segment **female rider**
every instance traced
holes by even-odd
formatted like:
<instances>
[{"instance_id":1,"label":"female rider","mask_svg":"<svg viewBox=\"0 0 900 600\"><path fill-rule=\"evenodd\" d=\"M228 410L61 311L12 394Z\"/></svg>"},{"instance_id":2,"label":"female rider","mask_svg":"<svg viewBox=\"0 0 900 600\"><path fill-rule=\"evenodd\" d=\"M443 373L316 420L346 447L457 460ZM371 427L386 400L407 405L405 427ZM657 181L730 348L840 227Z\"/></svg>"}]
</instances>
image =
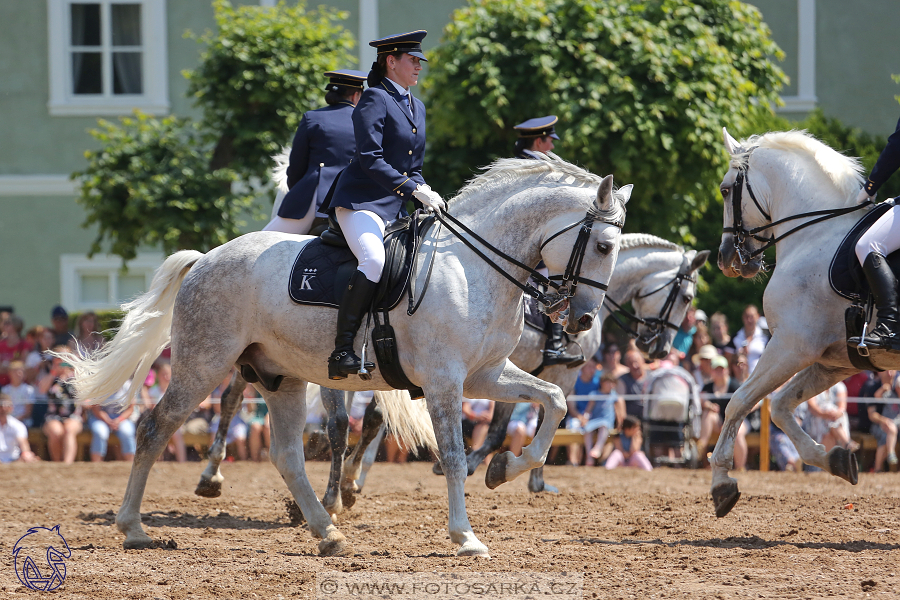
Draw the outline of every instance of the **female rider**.
<instances>
[{"instance_id":1,"label":"female rider","mask_svg":"<svg viewBox=\"0 0 900 600\"><path fill-rule=\"evenodd\" d=\"M432 210L442 210L446 204L425 182L421 174L425 149L425 110L422 102L411 96L410 87L417 84L422 61L426 61L420 45L427 32L420 30L369 42L377 51L377 59L368 75L368 86L352 114L356 146L355 158L339 177L329 209L334 215L352 252L359 261L358 268L352 275L339 309L334 351L328 361L329 379L342 379L360 370L361 361L354 351L353 342L380 280L385 260L383 240L386 223L406 214L405 202L413 200ZM366 369L374 369L374 364L366 363Z\"/></svg>"},{"instance_id":2,"label":"female rider","mask_svg":"<svg viewBox=\"0 0 900 600\"><path fill-rule=\"evenodd\" d=\"M265 227L263 231L277 231L300 235L309 233L315 218L325 216L318 213L327 193L338 174L349 165L355 153L355 143L351 115L363 91L363 83L367 76L365 72L352 70L326 71L325 76L329 78L325 99L327 106L304 113L294 138L287 171L287 181L289 190L277 208L277 213Z\"/></svg>"},{"instance_id":3,"label":"female rider","mask_svg":"<svg viewBox=\"0 0 900 600\"><path fill-rule=\"evenodd\" d=\"M900 247L900 206L895 206L883 214L858 240L855 250L875 300L878 322L874 330L863 338L869 348L900 352L900 314L898 310L897 280L885 258ZM895 132L891 135L857 198L858 203L873 199L878 189L900 166L900 120ZM847 341L852 345L860 344L860 338L854 337Z\"/></svg>"}]
</instances>

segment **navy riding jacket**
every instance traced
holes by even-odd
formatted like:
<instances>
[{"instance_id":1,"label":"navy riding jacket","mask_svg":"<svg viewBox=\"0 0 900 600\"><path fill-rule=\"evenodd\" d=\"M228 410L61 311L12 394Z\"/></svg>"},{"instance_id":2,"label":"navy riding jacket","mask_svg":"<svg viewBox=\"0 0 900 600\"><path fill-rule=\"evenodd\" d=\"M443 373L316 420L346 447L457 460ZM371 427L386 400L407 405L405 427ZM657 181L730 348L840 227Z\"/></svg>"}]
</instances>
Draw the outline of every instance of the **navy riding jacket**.
<instances>
[{"instance_id":1,"label":"navy riding jacket","mask_svg":"<svg viewBox=\"0 0 900 600\"><path fill-rule=\"evenodd\" d=\"M417 186L425 183L422 172L425 150L425 107L421 101L412 97L415 117L411 116L404 99L388 81L383 81L367 89L353 112L352 118L356 143L356 154L354 159L341 175L336 185L330 208L343 207L355 210L367 210L378 214L386 223L406 213L405 202L411 200L420 205L411 195Z\"/></svg>"},{"instance_id":2,"label":"navy riding jacket","mask_svg":"<svg viewBox=\"0 0 900 600\"><path fill-rule=\"evenodd\" d=\"M898 121L895 132L890 136L886 145L872 170L864 187L869 195L873 196L887 179L900 167L900 121Z\"/></svg>"},{"instance_id":3,"label":"navy riding jacket","mask_svg":"<svg viewBox=\"0 0 900 600\"><path fill-rule=\"evenodd\" d=\"M355 142L352 119L354 105L347 101L306 112L295 134L287 171L289 191L285 196L277 214L282 218L301 219L306 215L312 201L316 202L317 212L333 182L340 172L349 165L355 154Z\"/></svg>"}]
</instances>

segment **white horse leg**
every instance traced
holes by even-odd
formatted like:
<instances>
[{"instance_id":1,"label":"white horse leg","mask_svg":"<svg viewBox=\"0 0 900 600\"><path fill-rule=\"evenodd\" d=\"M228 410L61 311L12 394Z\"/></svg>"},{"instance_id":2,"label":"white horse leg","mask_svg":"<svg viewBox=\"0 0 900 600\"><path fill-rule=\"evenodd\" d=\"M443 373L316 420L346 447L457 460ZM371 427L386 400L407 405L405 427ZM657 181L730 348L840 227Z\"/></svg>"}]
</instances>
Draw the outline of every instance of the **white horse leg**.
<instances>
[{"instance_id":1,"label":"white horse leg","mask_svg":"<svg viewBox=\"0 0 900 600\"><path fill-rule=\"evenodd\" d=\"M521 455L517 457L508 451L494 456L485 475L485 481L488 488L493 489L505 482L510 481L527 471L543 465L549 452L553 438L560 422L567 412L565 398L559 387L530 375L524 372L507 360L496 380L492 381L485 378L474 383L467 391L473 397L487 398L505 402L538 402L543 407L545 417L538 429L531 443L523 448Z\"/></svg>"},{"instance_id":2,"label":"white horse leg","mask_svg":"<svg viewBox=\"0 0 900 600\"><path fill-rule=\"evenodd\" d=\"M772 397L772 418L775 423L793 442L803 461L844 479L855 485L858 481L858 466L854 455L843 448L836 447L826 452L825 446L816 442L802 429L793 416L794 409L803 402L830 388L838 382L853 374L856 370L846 369L830 369L815 363L799 373Z\"/></svg>"},{"instance_id":3,"label":"white horse leg","mask_svg":"<svg viewBox=\"0 0 900 600\"><path fill-rule=\"evenodd\" d=\"M186 369L182 362L173 365L173 375L170 385L158 404L141 422L137 430L137 446L124 498L116 517L116 526L127 536L123 544L125 549L141 549L154 546L155 542L142 530L140 508L150 471L171 437L214 387L216 381L221 381L227 371L216 373L206 369L204 374L200 369Z\"/></svg>"},{"instance_id":4,"label":"white horse leg","mask_svg":"<svg viewBox=\"0 0 900 600\"><path fill-rule=\"evenodd\" d=\"M343 534L339 532L333 523L330 516L318 499L305 473L305 460L302 439L302 433L306 417L306 407L305 400L306 382L285 380L278 392L264 394L271 416L272 445L269 458L279 471L296 501L314 536L322 539L318 547L321 556L345 555L349 551L349 546Z\"/></svg>"},{"instance_id":5,"label":"white horse leg","mask_svg":"<svg viewBox=\"0 0 900 600\"><path fill-rule=\"evenodd\" d=\"M797 357L796 349L787 348L782 341L785 337L779 337L780 330L773 336L751 375L734 394L726 407L724 423L710 462L712 469L711 491L717 517L724 517L733 508L740 496L736 480L728 476L728 472L733 466L733 456L735 439L742 422L757 403L809 363L792 362L784 357Z\"/></svg>"},{"instance_id":6,"label":"white horse leg","mask_svg":"<svg viewBox=\"0 0 900 600\"><path fill-rule=\"evenodd\" d=\"M221 488L224 478L220 470L220 465L226 455L226 445L228 428L234 416L238 412L243 400L243 391L247 383L236 368L230 384L222 394L220 419L214 442L208 452L208 463L195 490L195 494L204 497L214 498L221 496Z\"/></svg>"},{"instance_id":7,"label":"white horse leg","mask_svg":"<svg viewBox=\"0 0 900 600\"><path fill-rule=\"evenodd\" d=\"M376 435L366 450L363 456L359 475L355 481L358 491L361 492L365 482L368 473L375 461L382 441L386 433L386 428L383 424L378 430Z\"/></svg>"},{"instance_id":8,"label":"white horse leg","mask_svg":"<svg viewBox=\"0 0 900 600\"><path fill-rule=\"evenodd\" d=\"M427 403L440 453L441 461L447 482L449 510L448 528L451 540L460 546L457 552L457 556L478 556L489 557L488 548L478 540L473 531L467 516L464 487L467 476L467 467L462 432L462 390L451 383L443 386L434 386L442 392L431 392L430 387L426 389Z\"/></svg>"},{"instance_id":9,"label":"white horse leg","mask_svg":"<svg viewBox=\"0 0 900 600\"><path fill-rule=\"evenodd\" d=\"M344 510L340 491L341 475L344 464L344 456L347 446L349 421L345 399L352 399L353 393L322 387L320 391L320 396L327 413L327 419L326 430L328 435L331 452L331 468L326 492L321 503L333 518Z\"/></svg>"}]
</instances>

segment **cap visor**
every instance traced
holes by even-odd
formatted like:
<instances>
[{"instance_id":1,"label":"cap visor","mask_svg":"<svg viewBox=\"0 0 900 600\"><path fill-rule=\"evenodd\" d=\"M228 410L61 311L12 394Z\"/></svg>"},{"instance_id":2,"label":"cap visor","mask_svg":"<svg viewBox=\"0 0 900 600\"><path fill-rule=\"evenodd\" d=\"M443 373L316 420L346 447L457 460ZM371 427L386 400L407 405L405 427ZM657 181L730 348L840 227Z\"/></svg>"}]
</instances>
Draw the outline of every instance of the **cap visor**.
<instances>
[{"instance_id":1,"label":"cap visor","mask_svg":"<svg viewBox=\"0 0 900 600\"><path fill-rule=\"evenodd\" d=\"M550 136L552 138L558 140L560 139L558 135L555 133L551 133Z\"/></svg>"},{"instance_id":2,"label":"cap visor","mask_svg":"<svg viewBox=\"0 0 900 600\"><path fill-rule=\"evenodd\" d=\"M414 51L412 52L408 52L410 55L418 58L423 61L428 62L427 59L423 53Z\"/></svg>"}]
</instances>

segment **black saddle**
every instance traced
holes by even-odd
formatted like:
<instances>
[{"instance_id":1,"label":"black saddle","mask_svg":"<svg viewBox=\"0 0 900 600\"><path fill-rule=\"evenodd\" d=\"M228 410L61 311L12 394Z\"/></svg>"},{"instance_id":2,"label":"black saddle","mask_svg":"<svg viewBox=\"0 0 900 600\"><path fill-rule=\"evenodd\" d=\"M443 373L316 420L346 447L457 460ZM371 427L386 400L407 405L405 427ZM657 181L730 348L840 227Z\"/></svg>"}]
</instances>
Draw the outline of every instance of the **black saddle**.
<instances>
[{"instance_id":1,"label":"black saddle","mask_svg":"<svg viewBox=\"0 0 900 600\"><path fill-rule=\"evenodd\" d=\"M838 295L855 302L866 302L869 292L868 285L859 262L855 253L855 246L860 237L872 226L877 219L894 206L894 200L888 200L877 205L859 220L846 235L838 247L830 265L829 274L829 281L832 288ZM891 254L887 259L895 275L900 267L900 251Z\"/></svg>"},{"instance_id":2,"label":"black saddle","mask_svg":"<svg viewBox=\"0 0 900 600\"><path fill-rule=\"evenodd\" d=\"M317 239L311 240L299 253L292 268L289 280L289 293L292 300L298 304L327 306L338 308L351 276L358 263L356 258L350 250L336 220L330 217L328 226ZM412 233L413 222L411 217L403 217L389 223L385 229L385 245L386 259L382 277L376 292L374 306L379 309L392 310L399 302L408 284L412 262L412 247L418 245ZM417 226L416 232L420 237L427 231L427 226Z\"/></svg>"}]
</instances>

